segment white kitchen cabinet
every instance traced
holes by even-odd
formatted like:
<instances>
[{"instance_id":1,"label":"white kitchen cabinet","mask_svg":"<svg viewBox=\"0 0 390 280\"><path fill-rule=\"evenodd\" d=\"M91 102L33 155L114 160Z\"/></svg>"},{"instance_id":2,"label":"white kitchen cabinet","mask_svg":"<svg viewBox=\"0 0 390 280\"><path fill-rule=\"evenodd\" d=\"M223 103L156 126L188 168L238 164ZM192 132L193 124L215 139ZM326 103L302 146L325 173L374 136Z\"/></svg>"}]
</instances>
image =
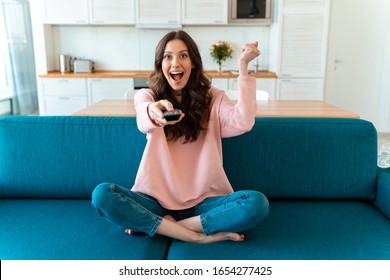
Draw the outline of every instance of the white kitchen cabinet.
<instances>
[{"instance_id":1,"label":"white kitchen cabinet","mask_svg":"<svg viewBox=\"0 0 390 280\"><path fill-rule=\"evenodd\" d=\"M279 0L279 7L278 20L271 28L271 36L275 51L270 60L270 70L276 72L281 86L277 87L279 98L286 97L290 98L297 97L304 98L305 96L311 99L323 99L323 82L325 75L326 57L329 17L330 0ZM316 79L315 83L307 78ZM304 79L295 82L294 79ZM315 89L315 92L309 92ZM287 83L285 79L289 79Z\"/></svg>"},{"instance_id":2,"label":"white kitchen cabinet","mask_svg":"<svg viewBox=\"0 0 390 280\"><path fill-rule=\"evenodd\" d=\"M183 0L182 7L182 23L185 24L197 25L208 24L228 24L228 1L224 0Z\"/></svg>"},{"instance_id":3,"label":"white kitchen cabinet","mask_svg":"<svg viewBox=\"0 0 390 280\"><path fill-rule=\"evenodd\" d=\"M259 78L261 79L256 79L256 89L259 90L266 91L269 95L269 99L272 100L276 99L276 79L274 78Z\"/></svg>"},{"instance_id":4,"label":"white kitchen cabinet","mask_svg":"<svg viewBox=\"0 0 390 280\"><path fill-rule=\"evenodd\" d=\"M87 97L77 97L59 96L57 97L53 96L45 97L45 116L66 116L70 115L87 107Z\"/></svg>"},{"instance_id":5,"label":"white kitchen cabinet","mask_svg":"<svg viewBox=\"0 0 390 280\"><path fill-rule=\"evenodd\" d=\"M44 18L44 23L51 24L87 24L89 19L89 0L43 0Z\"/></svg>"},{"instance_id":6,"label":"white kitchen cabinet","mask_svg":"<svg viewBox=\"0 0 390 280\"><path fill-rule=\"evenodd\" d=\"M229 88L229 79L225 78L212 78L212 86L213 86L221 90L228 90Z\"/></svg>"},{"instance_id":7,"label":"white kitchen cabinet","mask_svg":"<svg viewBox=\"0 0 390 280\"><path fill-rule=\"evenodd\" d=\"M283 100L323 100L324 83L324 79L309 78L305 79L301 79L297 78L298 79L277 79L277 86L279 94L278 99Z\"/></svg>"},{"instance_id":8,"label":"white kitchen cabinet","mask_svg":"<svg viewBox=\"0 0 390 280\"><path fill-rule=\"evenodd\" d=\"M269 99L273 100L274 99L275 99L276 86L275 82L276 83L275 78L257 78L256 81L256 90L260 90L265 91L269 94ZM237 79L229 79L229 90L238 90Z\"/></svg>"},{"instance_id":9,"label":"white kitchen cabinet","mask_svg":"<svg viewBox=\"0 0 390 280\"><path fill-rule=\"evenodd\" d=\"M135 0L90 0L90 23L95 24L135 24Z\"/></svg>"},{"instance_id":10,"label":"white kitchen cabinet","mask_svg":"<svg viewBox=\"0 0 390 280\"><path fill-rule=\"evenodd\" d=\"M49 78L44 79L40 79L41 83L42 95L44 107L44 112L40 111L42 115L70 115L88 106L87 86L86 79L82 78L75 79Z\"/></svg>"},{"instance_id":11,"label":"white kitchen cabinet","mask_svg":"<svg viewBox=\"0 0 390 280\"><path fill-rule=\"evenodd\" d=\"M127 24L135 24L135 0L43 0L44 8L44 23L51 24Z\"/></svg>"},{"instance_id":12,"label":"white kitchen cabinet","mask_svg":"<svg viewBox=\"0 0 390 280\"><path fill-rule=\"evenodd\" d=\"M134 89L134 80L131 78L88 78L88 89L89 103L91 104L95 103L104 99L124 99L125 92L129 91Z\"/></svg>"},{"instance_id":13,"label":"white kitchen cabinet","mask_svg":"<svg viewBox=\"0 0 390 280\"><path fill-rule=\"evenodd\" d=\"M138 27L157 28L181 28L181 0L166 0L162 1L148 0L136 0L136 23Z\"/></svg>"}]
</instances>

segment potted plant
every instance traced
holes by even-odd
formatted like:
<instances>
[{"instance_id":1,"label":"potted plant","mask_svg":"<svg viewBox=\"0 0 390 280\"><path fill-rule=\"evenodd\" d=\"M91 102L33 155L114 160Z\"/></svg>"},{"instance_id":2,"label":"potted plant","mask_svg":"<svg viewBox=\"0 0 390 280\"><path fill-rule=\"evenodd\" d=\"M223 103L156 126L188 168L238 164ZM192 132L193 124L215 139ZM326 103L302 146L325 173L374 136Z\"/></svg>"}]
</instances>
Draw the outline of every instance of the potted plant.
<instances>
[{"instance_id":1,"label":"potted plant","mask_svg":"<svg viewBox=\"0 0 390 280\"><path fill-rule=\"evenodd\" d=\"M232 46L229 42L220 40L212 44L210 48L210 54L215 62L218 64L218 72L222 74L222 63L228 58L232 58L233 48Z\"/></svg>"}]
</instances>

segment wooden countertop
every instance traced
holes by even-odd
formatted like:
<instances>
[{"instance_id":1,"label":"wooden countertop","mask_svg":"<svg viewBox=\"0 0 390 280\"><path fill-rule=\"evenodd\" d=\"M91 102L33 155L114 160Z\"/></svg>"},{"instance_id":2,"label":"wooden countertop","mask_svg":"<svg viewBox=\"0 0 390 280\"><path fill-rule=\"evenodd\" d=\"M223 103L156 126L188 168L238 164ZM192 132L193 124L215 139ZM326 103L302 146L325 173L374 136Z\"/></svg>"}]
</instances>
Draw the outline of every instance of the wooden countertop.
<instances>
[{"instance_id":1,"label":"wooden countertop","mask_svg":"<svg viewBox=\"0 0 390 280\"><path fill-rule=\"evenodd\" d=\"M266 101L257 101L257 110L256 117L302 117L311 118L309 117L318 118L359 118L360 116L322 101L308 100L270 100ZM73 114L75 116L135 116L136 114L133 100L103 100Z\"/></svg>"},{"instance_id":2,"label":"wooden countertop","mask_svg":"<svg viewBox=\"0 0 390 280\"><path fill-rule=\"evenodd\" d=\"M123 70L109 71L99 70L92 73L82 73L78 74L72 73L68 73L62 74L58 71L51 71L46 74L40 74L39 77L42 78L148 78L151 72L150 70ZM223 73L219 73L216 71L209 70L211 71L206 70L206 73L212 78L234 78L238 77L238 71L230 70L224 71ZM276 78L276 74L274 72L264 71L259 71L256 73L251 73L249 74L257 78Z\"/></svg>"}]
</instances>

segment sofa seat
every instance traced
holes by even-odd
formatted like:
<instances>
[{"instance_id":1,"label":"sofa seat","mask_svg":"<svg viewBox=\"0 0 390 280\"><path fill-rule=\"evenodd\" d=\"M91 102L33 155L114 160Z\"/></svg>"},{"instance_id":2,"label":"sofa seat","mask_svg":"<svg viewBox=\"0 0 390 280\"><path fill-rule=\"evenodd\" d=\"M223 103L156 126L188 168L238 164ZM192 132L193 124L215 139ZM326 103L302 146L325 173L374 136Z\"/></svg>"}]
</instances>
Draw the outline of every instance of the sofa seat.
<instances>
[{"instance_id":1,"label":"sofa seat","mask_svg":"<svg viewBox=\"0 0 390 280\"><path fill-rule=\"evenodd\" d=\"M329 260L390 259L390 220L380 213L371 203L356 201L336 201L276 200L270 202L270 214L261 226L245 233L246 238L243 243L226 242L204 245L192 244L174 240L169 248L168 259L230 259L235 260L239 259L292 260Z\"/></svg>"},{"instance_id":2,"label":"sofa seat","mask_svg":"<svg viewBox=\"0 0 390 280\"><path fill-rule=\"evenodd\" d=\"M32 260L36 259L43 260L82 260L143 259L165 259L170 241L170 239L159 236L148 238L142 234L137 234L130 236L125 234L123 229L105 221L98 216L91 204L90 199L0 199L0 211L1 223L0 228L5 230L0 230L0 238L1 242L0 259L15 260Z\"/></svg>"}]
</instances>

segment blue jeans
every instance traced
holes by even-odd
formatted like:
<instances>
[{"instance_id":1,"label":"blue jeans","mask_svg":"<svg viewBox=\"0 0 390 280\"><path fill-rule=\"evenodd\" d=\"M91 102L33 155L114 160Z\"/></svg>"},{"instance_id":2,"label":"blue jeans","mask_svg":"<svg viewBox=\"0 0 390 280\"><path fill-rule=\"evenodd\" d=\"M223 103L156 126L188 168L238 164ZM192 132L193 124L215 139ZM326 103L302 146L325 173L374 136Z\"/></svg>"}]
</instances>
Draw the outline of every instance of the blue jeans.
<instances>
[{"instance_id":1,"label":"blue jeans","mask_svg":"<svg viewBox=\"0 0 390 280\"><path fill-rule=\"evenodd\" d=\"M96 187L92 195L92 204L96 209L99 215L105 219L124 228L146 233L150 236L154 235L162 221L162 217L166 215L171 215L178 221L187 218L200 215L201 224L205 234L208 235L218 232L240 232L254 227L260 224L268 214L269 204L267 199L262 193L255 191L238 191L228 195L211 197L207 198L195 206L189 209L179 210L171 210L163 208L156 199L147 195L137 192L133 192L129 189L110 183L102 183Z\"/></svg>"}]
</instances>

